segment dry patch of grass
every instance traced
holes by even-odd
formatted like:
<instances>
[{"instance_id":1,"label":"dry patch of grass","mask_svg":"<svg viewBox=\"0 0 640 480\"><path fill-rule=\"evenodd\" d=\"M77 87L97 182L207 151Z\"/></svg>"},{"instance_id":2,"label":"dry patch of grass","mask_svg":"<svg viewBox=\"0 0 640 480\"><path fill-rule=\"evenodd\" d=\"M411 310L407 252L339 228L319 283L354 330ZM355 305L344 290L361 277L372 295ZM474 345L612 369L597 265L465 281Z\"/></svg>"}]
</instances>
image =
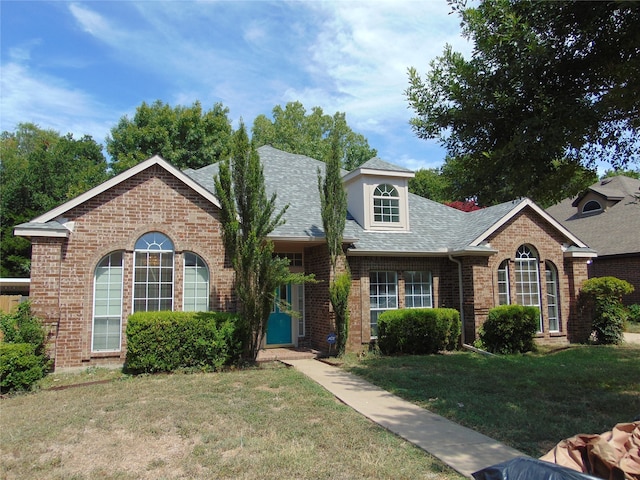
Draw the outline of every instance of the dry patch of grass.
<instances>
[{"instance_id":1,"label":"dry patch of grass","mask_svg":"<svg viewBox=\"0 0 640 480\"><path fill-rule=\"evenodd\" d=\"M0 402L2 420L0 477L8 479L29 478L54 479L129 479L227 478L260 479L306 478L349 479L359 478L462 479L432 457L375 425L339 402L331 395L296 371L275 364L265 368L212 374L168 375L141 377L120 377L112 382L59 390L48 390L7 398Z\"/></svg>"}]
</instances>

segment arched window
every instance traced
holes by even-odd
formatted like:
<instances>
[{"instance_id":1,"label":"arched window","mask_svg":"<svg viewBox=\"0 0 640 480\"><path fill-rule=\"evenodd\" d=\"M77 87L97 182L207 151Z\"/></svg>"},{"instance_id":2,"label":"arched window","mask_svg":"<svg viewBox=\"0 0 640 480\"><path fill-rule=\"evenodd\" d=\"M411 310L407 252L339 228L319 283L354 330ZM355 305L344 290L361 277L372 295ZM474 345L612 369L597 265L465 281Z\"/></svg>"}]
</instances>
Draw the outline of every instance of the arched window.
<instances>
[{"instance_id":1,"label":"arched window","mask_svg":"<svg viewBox=\"0 0 640 480\"><path fill-rule=\"evenodd\" d=\"M102 258L94 271L94 291L92 335L92 345L91 350L95 352L106 351L119 351L121 347L121 333L123 294L123 251L118 251L110 254Z\"/></svg>"},{"instance_id":2,"label":"arched window","mask_svg":"<svg viewBox=\"0 0 640 480\"><path fill-rule=\"evenodd\" d=\"M195 253L189 252L184 252L184 278L183 301L183 311L209 311L209 269L203 259Z\"/></svg>"},{"instance_id":3,"label":"arched window","mask_svg":"<svg viewBox=\"0 0 640 480\"><path fill-rule=\"evenodd\" d=\"M509 273L509 259L502 261L498 268L498 295L499 305L506 305L510 304L510 296Z\"/></svg>"},{"instance_id":4,"label":"arched window","mask_svg":"<svg viewBox=\"0 0 640 480\"><path fill-rule=\"evenodd\" d=\"M391 223L400 223L399 198L398 191L392 185L386 184L381 184L376 187L373 194L374 210L374 222Z\"/></svg>"},{"instance_id":5,"label":"arched window","mask_svg":"<svg viewBox=\"0 0 640 480\"><path fill-rule=\"evenodd\" d=\"M516 252L515 268L516 290L516 295L517 303L524 306L535 306L540 308L540 290L538 261L536 252L530 247L526 245L521 245ZM542 331L542 323L540 317L539 331Z\"/></svg>"},{"instance_id":6,"label":"arched window","mask_svg":"<svg viewBox=\"0 0 640 480\"><path fill-rule=\"evenodd\" d=\"M545 267L546 285L547 305L549 325L549 330L552 332L556 332L560 331L559 310L559 294L558 271L554 264L549 261L545 261Z\"/></svg>"},{"instance_id":7,"label":"arched window","mask_svg":"<svg viewBox=\"0 0 640 480\"><path fill-rule=\"evenodd\" d=\"M134 286L133 311L156 311L173 309L174 253L174 247L172 241L162 233L156 232L149 232L141 237L135 244L135 261Z\"/></svg>"},{"instance_id":8,"label":"arched window","mask_svg":"<svg viewBox=\"0 0 640 480\"><path fill-rule=\"evenodd\" d=\"M599 202L598 202L594 200L589 200L583 207L582 212L585 213L594 213L602 210L602 207Z\"/></svg>"}]
</instances>

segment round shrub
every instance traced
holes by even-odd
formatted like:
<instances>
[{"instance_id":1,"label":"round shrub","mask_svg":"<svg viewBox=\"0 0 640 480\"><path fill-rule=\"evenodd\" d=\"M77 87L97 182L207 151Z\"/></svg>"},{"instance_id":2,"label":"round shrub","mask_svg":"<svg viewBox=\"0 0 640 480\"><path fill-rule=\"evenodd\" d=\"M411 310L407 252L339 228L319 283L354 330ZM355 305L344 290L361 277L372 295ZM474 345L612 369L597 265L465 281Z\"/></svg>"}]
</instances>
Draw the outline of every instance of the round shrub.
<instances>
[{"instance_id":1,"label":"round shrub","mask_svg":"<svg viewBox=\"0 0 640 480\"><path fill-rule=\"evenodd\" d=\"M490 352L503 354L524 353L535 349L535 335L539 325L539 311L537 307L514 305L504 305L490 309L487 319L479 330L479 337L482 348Z\"/></svg>"}]
</instances>

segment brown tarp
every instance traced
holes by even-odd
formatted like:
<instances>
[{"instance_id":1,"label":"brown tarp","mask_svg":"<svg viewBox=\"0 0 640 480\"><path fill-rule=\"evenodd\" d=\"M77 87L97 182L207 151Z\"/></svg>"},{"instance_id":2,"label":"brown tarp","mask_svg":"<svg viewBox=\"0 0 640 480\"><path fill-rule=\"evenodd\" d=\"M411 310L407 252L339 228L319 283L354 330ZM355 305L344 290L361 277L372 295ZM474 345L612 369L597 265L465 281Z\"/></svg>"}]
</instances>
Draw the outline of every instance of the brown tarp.
<instances>
[{"instance_id":1,"label":"brown tarp","mask_svg":"<svg viewBox=\"0 0 640 480\"><path fill-rule=\"evenodd\" d=\"M590 434L580 434L562 441L540 459L542 460L560 465L607 480L640 480L640 421L629 423L620 423L611 430L600 435Z\"/></svg>"}]
</instances>

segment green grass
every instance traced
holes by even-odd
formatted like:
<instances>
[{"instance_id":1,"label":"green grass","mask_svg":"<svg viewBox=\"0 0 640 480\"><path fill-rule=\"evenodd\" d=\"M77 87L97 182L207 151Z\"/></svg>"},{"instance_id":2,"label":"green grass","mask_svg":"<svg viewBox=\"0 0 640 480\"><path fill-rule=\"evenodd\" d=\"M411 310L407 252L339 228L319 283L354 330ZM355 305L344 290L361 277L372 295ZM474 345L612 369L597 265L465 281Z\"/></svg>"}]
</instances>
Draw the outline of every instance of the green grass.
<instances>
[{"instance_id":1,"label":"green grass","mask_svg":"<svg viewBox=\"0 0 640 480\"><path fill-rule=\"evenodd\" d=\"M579 433L601 433L609 430L617 423L630 421L640 413L640 347L578 346L553 353L490 357L466 352L442 355L391 357L368 356L361 360L348 357L342 367L381 387L445 417L503 442L527 454L537 457L543 455L561 440Z\"/></svg>"},{"instance_id":2,"label":"green grass","mask_svg":"<svg viewBox=\"0 0 640 480\"><path fill-rule=\"evenodd\" d=\"M67 386L79 382L109 381L103 383L17 395L0 400L0 479L172 479L176 478L205 479L281 479L285 478L314 479L459 479L463 478L424 452L374 424L336 400L333 396L295 370L273 364L262 368L203 374L183 374L129 377L115 371L92 369L80 375L55 375L46 380L45 386Z\"/></svg>"}]
</instances>

